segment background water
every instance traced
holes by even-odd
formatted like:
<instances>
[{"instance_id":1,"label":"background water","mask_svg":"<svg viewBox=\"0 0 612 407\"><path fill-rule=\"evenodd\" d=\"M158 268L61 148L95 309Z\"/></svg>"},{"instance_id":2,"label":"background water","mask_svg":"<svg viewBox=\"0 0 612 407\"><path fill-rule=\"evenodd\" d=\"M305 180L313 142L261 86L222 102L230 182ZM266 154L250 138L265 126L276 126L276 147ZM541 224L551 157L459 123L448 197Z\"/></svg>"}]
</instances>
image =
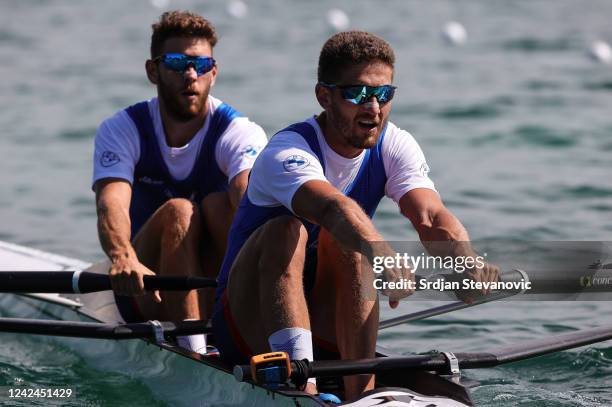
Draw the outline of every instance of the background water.
<instances>
[{"instance_id":1,"label":"background water","mask_svg":"<svg viewBox=\"0 0 612 407\"><path fill-rule=\"evenodd\" d=\"M350 28L366 29L385 37L395 48L397 93L391 120L413 133L426 153L434 181L449 208L461 219L474 239L563 240L612 240L612 184L609 158L612 151L612 68L586 57L587 46L596 39L612 40L612 3L606 0L581 2L572 0L494 1L292 1L270 0L250 1L248 17L239 20L228 15L225 1L169 1L167 8L192 9L215 22L220 38L215 54L221 70L213 93L262 125L268 134L319 111L313 93L319 47L333 31L325 19L328 9L341 7L351 19ZM0 2L0 239L91 261L103 258L97 242L93 194L90 189L92 147L96 125L119 109L155 95L144 74L151 24L163 11L145 0L92 2L25 0ZM514 303L494 304L384 331L379 342L404 353L433 349L474 350L611 322L610 302L570 303ZM612 404L612 346L609 342L496 369L468 373L482 383L473 393L481 405L588 406ZM61 346L36 338L0 334L0 384L18 381L46 384L77 383L86 390L80 393L83 403L98 405L164 403L135 377L98 370ZM382 204L375 221L389 240L411 240L417 237L390 201ZM468 42L462 47L446 46L440 38L440 27L449 20L460 20L468 29ZM405 302L399 310L409 312L413 306ZM384 317L397 314L384 308Z\"/></svg>"}]
</instances>

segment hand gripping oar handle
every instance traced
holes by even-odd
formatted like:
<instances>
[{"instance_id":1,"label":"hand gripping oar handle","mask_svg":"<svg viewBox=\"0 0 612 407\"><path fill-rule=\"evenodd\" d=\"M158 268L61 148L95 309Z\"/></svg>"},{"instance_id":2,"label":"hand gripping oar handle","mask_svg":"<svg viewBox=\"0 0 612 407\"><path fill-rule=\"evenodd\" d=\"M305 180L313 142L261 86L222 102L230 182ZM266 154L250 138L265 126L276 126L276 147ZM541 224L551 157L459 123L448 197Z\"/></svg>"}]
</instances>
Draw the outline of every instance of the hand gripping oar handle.
<instances>
[{"instance_id":1,"label":"hand gripping oar handle","mask_svg":"<svg viewBox=\"0 0 612 407\"><path fill-rule=\"evenodd\" d=\"M77 271L46 271L44 272L0 272L0 292L29 293L85 293L112 290L109 275ZM197 289L209 287L216 287L216 281L210 278L182 276L144 276L144 283L146 291L161 290L170 290L175 291Z\"/></svg>"}]
</instances>

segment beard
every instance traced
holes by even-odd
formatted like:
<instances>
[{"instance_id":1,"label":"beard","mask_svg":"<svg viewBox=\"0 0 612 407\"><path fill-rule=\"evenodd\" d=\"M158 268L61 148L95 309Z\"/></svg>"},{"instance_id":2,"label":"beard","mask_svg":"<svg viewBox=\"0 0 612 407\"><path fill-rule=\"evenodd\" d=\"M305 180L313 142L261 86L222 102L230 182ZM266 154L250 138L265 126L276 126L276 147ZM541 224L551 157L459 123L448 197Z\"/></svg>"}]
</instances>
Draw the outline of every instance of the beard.
<instances>
[{"instance_id":1,"label":"beard","mask_svg":"<svg viewBox=\"0 0 612 407\"><path fill-rule=\"evenodd\" d=\"M330 110L328 119L337 132L341 135L343 140L347 142L351 147L359 149L368 149L374 147L378 140L381 128L376 127L376 134L372 136L364 134L362 129L358 128L354 120L343 115L337 105L332 104Z\"/></svg>"},{"instance_id":2,"label":"beard","mask_svg":"<svg viewBox=\"0 0 612 407\"><path fill-rule=\"evenodd\" d=\"M168 113L170 115L176 120L186 122L191 120L202 114L205 109L208 92L204 92L198 95L196 101L192 103L186 103L186 101L181 94L182 90L178 91L175 90L160 77L159 76L157 88L159 97L163 102L164 106Z\"/></svg>"}]
</instances>

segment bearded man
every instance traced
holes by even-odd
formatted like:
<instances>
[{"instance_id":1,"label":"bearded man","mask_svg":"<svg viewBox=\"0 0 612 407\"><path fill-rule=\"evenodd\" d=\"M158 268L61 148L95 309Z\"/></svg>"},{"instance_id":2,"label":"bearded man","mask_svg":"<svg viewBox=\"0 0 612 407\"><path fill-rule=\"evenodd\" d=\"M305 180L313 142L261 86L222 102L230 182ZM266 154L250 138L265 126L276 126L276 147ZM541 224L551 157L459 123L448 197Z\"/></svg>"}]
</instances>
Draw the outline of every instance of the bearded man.
<instances>
[{"instance_id":1,"label":"bearded man","mask_svg":"<svg viewBox=\"0 0 612 407\"><path fill-rule=\"evenodd\" d=\"M124 319L129 322L153 319L174 320L203 319L211 313L212 291L205 297L202 291L152 293L145 296L143 280L144 275L182 275L216 277L224 253L229 228L235 211L245 191L249 172L256 157L267 141L264 131L233 108L209 94L219 71L212 51L218 40L213 25L202 17L189 12L165 12L152 27L151 58L145 64L147 79L157 87L157 97L131 106L120 111L100 125L95 140L93 186L96 195L99 237L103 249L110 259L109 272L117 304ZM206 344L203 334L178 338L179 344L194 351L205 352Z\"/></svg>"}]
</instances>

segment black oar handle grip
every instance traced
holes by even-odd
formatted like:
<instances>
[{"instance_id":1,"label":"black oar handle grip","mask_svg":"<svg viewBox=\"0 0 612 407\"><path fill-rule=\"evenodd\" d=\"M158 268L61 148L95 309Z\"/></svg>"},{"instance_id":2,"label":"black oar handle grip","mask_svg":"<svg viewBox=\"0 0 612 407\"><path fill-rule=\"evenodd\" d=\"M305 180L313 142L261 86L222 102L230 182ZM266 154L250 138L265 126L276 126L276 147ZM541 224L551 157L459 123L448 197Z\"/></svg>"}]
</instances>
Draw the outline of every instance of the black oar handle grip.
<instances>
[{"instance_id":1,"label":"black oar handle grip","mask_svg":"<svg viewBox=\"0 0 612 407\"><path fill-rule=\"evenodd\" d=\"M181 291L213 287L217 286L216 280L210 278L185 276L158 276L146 275L143 279L146 291L163 290L168 291ZM111 289L110 279L108 275L97 274L93 273L84 272L80 274L79 283L79 291L83 293L108 290Z\"/></svg>"}]
</instances>

